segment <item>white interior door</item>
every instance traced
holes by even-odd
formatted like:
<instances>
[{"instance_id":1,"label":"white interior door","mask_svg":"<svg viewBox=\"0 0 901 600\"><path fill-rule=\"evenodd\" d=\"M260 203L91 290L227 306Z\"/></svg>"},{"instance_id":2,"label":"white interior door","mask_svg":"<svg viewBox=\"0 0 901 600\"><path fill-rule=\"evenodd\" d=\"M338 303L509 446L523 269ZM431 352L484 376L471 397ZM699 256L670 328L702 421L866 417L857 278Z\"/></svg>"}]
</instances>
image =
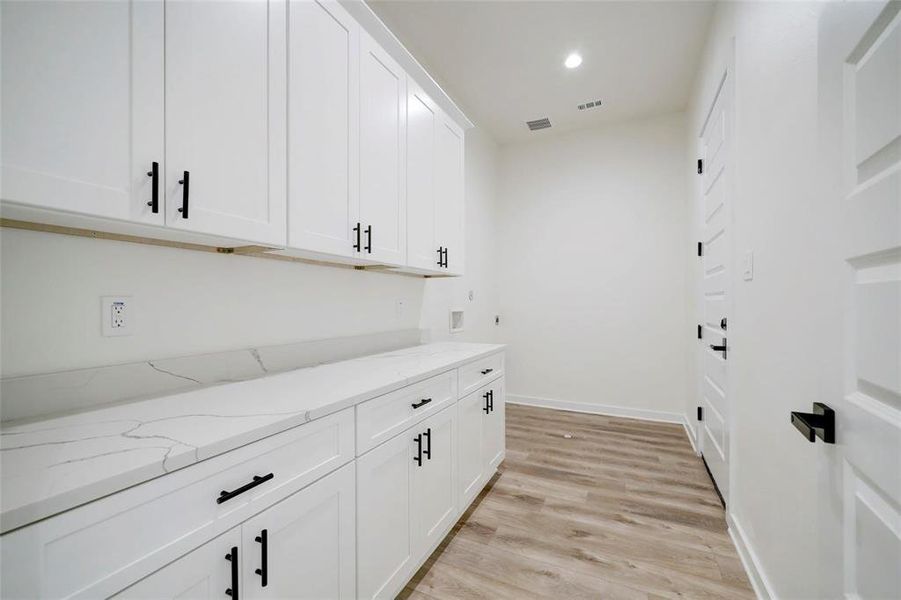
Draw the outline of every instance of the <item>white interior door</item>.
<instances>
[{"instance_id":1,"label":"white interior door","mask_svg":"<svg viewBox=\"0 0 901 600\"><path fill-rule=\"evenodd\" d=\"M363 227L361 257L384 264L404 265L406 257L405 147L406 141L406 73L367 33L361 32L360 84L360 220Z\"/></svg>"},{"instance_id":2,"label":"white interior door","mask_svg":"<svg viewBox=\"0 0 901 600\"><path fill-rule=\"evenodd\" d=\"M286 8L284 0L211 2L200 0L171 0L166 3L165 25L167 202L167 226L276 246L284 246L286 235Z\"/></svg>"},{"instance_id":3,"label":"white interior door","mask_svg":"<svg viewBox=\"0 0 901 600\"><path fill-rule=\"evenodd\" d=\"M702 256L701 305L702 311L700 405L704 411L700 427L699 443L702 454L724 501L728 501L729 485L729 443L728 352L727 331L731 305L731 202L730 191L731 165L729 161L730 150L732 73L725 70L709 109L707 118L701 133L701 146L703 153L701 215Z\"/></svg>"},{"instance_id":4,"label":"white interior door","mask_svg":"<svg viewBox=\"0 0 901 600\"><path fill-rule=\"evenodd\" d=\"M359 26L337 2L318 0L291 0L289 4L288 143L289 170L288 203L288 246L347 257L354 253L355 235L353 228L358 219L359 91Z\"/></svg>"},{"instance_id":5,"label":"white interior door","mask_svg":"<svg viewBox=\"0 0 901 600\"><path fill-rule=\"evenodd\" d=\"M824 445L818 451L822 487L818 503L821 558L821 597L901 598L901 2L850 3L829 4L821 17L819 35L820 144L822 155L823 201L840 207L837 236L841 256L836 265L845 287L844 390L834 390L822 401L834 409L837 427L835 445Z\"/></svg>"},{"instance_id":6,"label":"white interior door","mask_svg":"<svg viewBox=\"0 0 901 600\"><path fill-rule=\"evenodd\" d=\"M13 1L0 3L2 30L2 107L3 119L0 188L2 199L46 208L159 225L164 223L163 200L159 195L156 214L152 207L153 164L157 162L157 184L162 191L164 139L163 118L163 0L112 2Z\"/></svg>"}]
</instances>

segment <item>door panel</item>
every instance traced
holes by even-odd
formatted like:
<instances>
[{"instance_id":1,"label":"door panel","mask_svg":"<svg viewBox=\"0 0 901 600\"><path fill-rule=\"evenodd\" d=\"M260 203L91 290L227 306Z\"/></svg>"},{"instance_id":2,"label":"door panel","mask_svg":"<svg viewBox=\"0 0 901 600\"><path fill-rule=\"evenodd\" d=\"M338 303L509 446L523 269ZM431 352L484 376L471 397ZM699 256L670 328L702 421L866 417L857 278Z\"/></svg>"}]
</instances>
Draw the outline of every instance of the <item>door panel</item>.
<instances>
[{"instance_id":1,"label":"door panel","mask_svg":"<svg viewBox=\"0 0 901 600\"><path fill-rule=\"evenodd\" d=\"M435 241L437 189L435 179L436 155L436 108L430 98L408 78L407 115L407 261L409 266L426 269L440 270L437 264L439 260L437 251L439 244Z\"/></svg>"},{"instance_id":2,"label":"door panel","mask_svg":"<svg viewBox=\"0 0 901 600\"><path fill-rule=\"evenodd\" d=\"M463 232L464 222L464 133L445 115L439 112L439 121L436 133L436 158L435 181L436 209L436 240L440 246L447 248L447 266L444 271L451 274L462 274L464 270L464 236Z\"/></svg>"},{"instance_id":3,"label":"door panel","mask_svg":"<svg viewBox=\"0 0 901 600\"><path fill-rule=\"evenodd\" d=\"M427 445L429 457L424 457L421 467L414 464L412 476L412 491L414 511L413 532L417 556L422 556L435 546L456 518L456 442L457 412L455 407L451 406L424 421L415 427L413 431L417 434L427 432L430 439Z\"/></svg>"},{"instance_id":4,"label":"door panel","mask_svg":"<svg viewBox=\"0 0 901 600\"><path fill-rule=\"evenodd\" d=\"M457 446L458 462L458 487L461 506L468 506L479 492L484 473L484 464L488 461L483 457L487 454L487 450L483 449L483 416L481 392L476 391L459 400L457 407L458 413L458 442Z\"/></svg>"},{"instance_id":5,"label":"door panel","mask_svg":"<svg viewBox=\"0 0 901 600\"><path fill-rule=\"evenodd\" d=\"M901 453L901 180L901 4L895 2L830 4L821 17L819 38L821 169L823 200L837 203L843 263L836 268L846 292L844 335L845 390L835 390L827 402L836 410L836 446L820 450L821 502L818 506L822 573L821 595L868 598L901 598Z\"/></svg>"},{"instance_id":6,"label":"door panel","mask_svg":"<svg viewBox=\"0 0 901 600\"><path fill-rule=\"evenodd\" d=\"M348 256L352 254L355 240L352 229L358 219L359 87L359 26L337 2L323 1L292 0L289 4L288 145L289 166L288 243L290 247Z\"/></svg>"},{"instance_id":7,"label":"door panel","mask_svg":"<svg viewBox=\"0 0 901 600\"><path fill-rule=\"evenodd\" d=\"M364 229L371 227L371 236L363 235L363 246L371 242L371 252L362 251L364 257L384 264L403 265L406 258L406 209L404 185L405 169L406 75L398 64L364 32L361 33L360 86L360 219Z\"/></svg>"},{"instance_id":8,"label":"door panel","mask_svg":"<svg viewBox=\"0 0 901 600\"><path fill-rule=\"evenodd\" d=\"M283 500L242 525L244 594L248 598L265 598L350 599L355 597L355 496L354 491L355 465L351 463ZM263 531L265 531L266 557L265 572L267 579L265 588L262 581L263 559Z\"/></svg>"},{"instance_id":9,"label":"door panel","mask_svg":"<svg viewBox=\"0 0 901 600\"><path fill-rule=\"evenodd\" d=\"M210 541L112 597L123 600L141 599L152 600L187 599L196 600L217 600L226 597L225 590L232 587L232 563L224 557L230 554L232 548L237 548L239 564L242 557L240 528L237 527Z\"/></svg>"},{"instance_id":10,"label":"door panel","mask_svg":"<svg viewBox=\"0 0 901 600\"><path fill-rule=\"evenodd\" d=\"M150 208L152 180L147 174L155 161L160 164L159 177L164 177L163 78L163 1L152 0L127 2L64 2L46 1L2 3L2 110L3 116L1 197L6 200L42 207L116 219L161 225L164 221L163 198L155 215Z\"/></svg>"},{"instance_id":11,"label":"door panel","mask_svg":"<svg viewBox=\"0 0 901 600\"><path fill-rule=\"evenodd\" d=\"M489 413L483 415L485 423L483 430L484 441L483 442L485 466L485 478L493 476L495 470L505 456L505 390L504 379L502 378L492 383L488 388L493 392L491 404L492 408Z\"/></svg>"},{"instance_id":12,"label":"door panel","mask_svg":"<svg viewBox=\"0 0 901 600\"><path fill-rule=\"evenodd\" d=\"M216 2L185 0L166 4L166 144L167 166L167 224L173 227L277 246L284 245L286 235L285 144L285 73L286 69L285 4L283 0ZM189 216L177 211L183 206L183 171L189 171Z\"/></svg>"}]
</instances>

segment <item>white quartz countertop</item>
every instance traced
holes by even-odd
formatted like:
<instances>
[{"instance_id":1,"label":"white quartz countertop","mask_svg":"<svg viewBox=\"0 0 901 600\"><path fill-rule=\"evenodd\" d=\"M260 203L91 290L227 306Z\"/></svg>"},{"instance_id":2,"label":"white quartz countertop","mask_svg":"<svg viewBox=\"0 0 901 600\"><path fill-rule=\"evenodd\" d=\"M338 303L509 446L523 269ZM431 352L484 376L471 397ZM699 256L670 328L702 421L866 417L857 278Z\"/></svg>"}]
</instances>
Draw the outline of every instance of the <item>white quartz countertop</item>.
<instances>
[{"instance_id":1,"label":"white quartz countertop","mask_svg":"<svg viewBox=\"0 0 901 600\"><path fill-rule=\"evenodd\" d=\"M0 428L0 529L3 533L187 466L389 392L503 349L504 345L460 343L434 343L227 384L27 423Z\"/></svg>"}]
</instances>

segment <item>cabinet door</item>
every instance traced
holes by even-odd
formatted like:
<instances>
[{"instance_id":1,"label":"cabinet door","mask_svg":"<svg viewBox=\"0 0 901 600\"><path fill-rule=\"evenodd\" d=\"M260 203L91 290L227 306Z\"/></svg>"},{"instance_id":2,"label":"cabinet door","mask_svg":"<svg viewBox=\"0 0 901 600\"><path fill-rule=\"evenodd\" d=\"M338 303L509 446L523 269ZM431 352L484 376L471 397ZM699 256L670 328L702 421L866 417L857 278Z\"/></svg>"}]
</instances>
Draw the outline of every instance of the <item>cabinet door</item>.
<instances>
[{"instance_id":1,"label":"cabinet door","mask_svg":"<svg viewBox=\"0 0 901 600\"><path fill-rule=\"evenodd\" d=\"M435 207L436 201L435 190L435 141L437 117L435 103L408 77L407 112L407 163L406 168L407 190L407 265L415 268L440 271L439 264L438 244L435 240Z\"/></svg>"},{"instance_id":2,"label":"cabinet door","mask_svg":"<svg viewBox=\"0 0 901 600\"><path fill-rule=\"evenodd\" d=\"M167 224L172 227L276 246L284 245L286 234L286 87L286 8L284 0L215 2L200 0L179 0L166 2L165 70L166 92ZM187 187L187 214L184 208Z\"/></svg>"},{"instance_id":3,"label":"cabinet door","mask_svg":"<svg viewBox=\"0 0 901 600\"><path fill-rule=\"evenodd\" d=\"M158 189L163 190L163 6L161 0L110 2L68 2L46 1L0 3L2 34L2 98L3 128L1 158L2 199L46 208L144 223L163 224L162 191L159 197L159 213L154 213L151 206L153 181L148 174L158 162Z\"/></svg>"},{"instance_id":4,"label":"cabinet door","mask_svg":"<svg viewBox=\"0 0 901 600\"><path fill-rule=\"evenodd\" d=\"M415 448L414 433L408 430L357 459L357 496L358 500L357 543L357 572L358 598L388 597L397 592L407 579L414 559L411 531L412 516L410 490L411 468L415 468L413 461Z\"/></svg>"},{"instance_id":5,"label":"cabinet door","mask_svg":"<svg viewBox=\"0 0 901 600\"><path fill-rule=\"evenodd\" d=\"M489 478L505 456L505 404L504 379L500 378L486 388L492 392L491 408L487 414L483 413L484 419L483 433L484 463L484 468Z\"/></svg>"},{"instance_id":6,"label":"cabinet door","mask_svg":"<svg viewBox=\"0 0 901 600\"><path fill-rule=\"evenodd\" d=\"M406 258L406 211L404 177L405 166L406 76L400 66L379 46L365 32L361 32L360 83L360 220L363 228L361 256L383 264L403 265Z\"/></svg>"},{"instance_id":7,"label":"cabinet door","mask_svg":"<svg viewBox=\"0 0 901 600\"><path fill-rule=\"evenodd\" d=\"M451 274L464 274L464 142L463 131L445 115L441 112L436 134L435 192L436 200L436 239L439 245L447 248L447 267L445 271Z\"/></svg>"},{"instance_id":8,"label":"cabinet door","mask_svg":"<svg viewBox=\"0 0 901 600\"><path fill-rule=\"evenodd\" d=\"M456 518L456 439L457 411L452 405L414 427L414 432L423 435L423 459L420 464L414 463L411 481L413 516L412 530L416 555L423 556L435 547Z\"/></svg>"},{"instance_id":9,"label":"cabinet door","mask_svg":"<svg viewBox=\"0 0 901 600\"><path fill-rule=\"evenodd\" d=\"M349 599L355 597L355 527L354 464L350 463L306 488L301 490L242 524L244 593L246 598L266 598Z\"/></svg>"},{"instance_id":10,"label":"cabinet door","mask_svg":"<svg viewBox=\"0 0 901 600\"><path fill-rule=\"evenodd\" d=\"M151 600L177 599L206 600L228 598L226 591L233 587L233 578L231 557L233 548L236 553L239 566L242 559L240 528L237 527L210 541L122 591L113 597L122 600L144 599Z\"/></svg>"},{"instance_id":11,"label":"cabinet door","mask_svg":"<svg viewBox=\"0 0 901 600\"><path fill-rule=\"evenodd\" d=\"M464 507L469 505L481 489L486 461L483 457L487 453L483 447L483 431L486 403L478 390L459 400L457 407L458 413L458 441L457 445L458 467L458 489L460 505Z\"/></svg>"},{"instance_id":12,"label":"cabinet door","mask_svg":"<svg viewBox=\"0 0 901 600\"><path fill-rule=\"evenodd\" d=\"M288 33L289 70L288 75L288 178L288 245L293 248L344 256L354 254L355 235L353 229L358 219L359 97L359 26L337 2L318 0L291 0L288 9L289 28Z\"/></svg>"}]
</instances>

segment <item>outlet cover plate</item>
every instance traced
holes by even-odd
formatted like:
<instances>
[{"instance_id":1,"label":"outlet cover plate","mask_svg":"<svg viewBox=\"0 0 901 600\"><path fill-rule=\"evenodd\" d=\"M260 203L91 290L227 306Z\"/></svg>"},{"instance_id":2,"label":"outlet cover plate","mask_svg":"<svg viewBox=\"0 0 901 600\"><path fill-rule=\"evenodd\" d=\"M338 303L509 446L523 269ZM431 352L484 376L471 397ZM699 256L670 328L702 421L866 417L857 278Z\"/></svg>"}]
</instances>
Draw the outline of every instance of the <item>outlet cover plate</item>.
<instances>
[{"instance_id":1,"label":"outlet cover plate","mask_svg":"<svg viewBox=\"0 0 901 600\"><path fill-rule=\"evenodd\" d=\"M101 315L102 333L104 337L125 336L133 335L133 301L131 296L103 296L101 299Z\"/></svg>"}]
</instances>

